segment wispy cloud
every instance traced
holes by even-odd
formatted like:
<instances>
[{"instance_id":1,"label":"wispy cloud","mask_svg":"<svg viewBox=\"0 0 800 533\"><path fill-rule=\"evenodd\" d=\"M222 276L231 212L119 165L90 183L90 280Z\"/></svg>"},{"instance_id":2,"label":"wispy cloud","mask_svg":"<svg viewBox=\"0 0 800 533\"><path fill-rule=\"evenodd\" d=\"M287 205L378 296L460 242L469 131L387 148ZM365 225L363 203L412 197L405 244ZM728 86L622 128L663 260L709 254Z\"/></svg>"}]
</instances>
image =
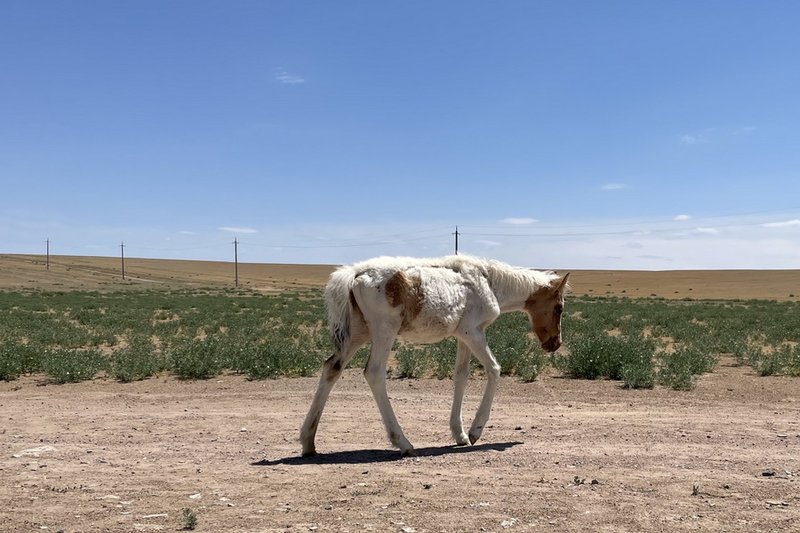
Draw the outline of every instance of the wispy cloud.
<instances>
[{"instance_id":1,"label":"wispy cloud","mask_svg":"<svg viewBox=\"0 0 800 533\"><path fill-rule=\"evenodd\" d=\"M182 230L178 232L178 233L182 235L196 235L196 232L187 230Z\"/></svg>"},{"instance_id":2,"label":"wispy cloud","mask_svg":"<svg viewBox=\"0 0 800 533\"><path fill-rule=\"evenodd\" d=\"M475 243L487 246L491 246L493 247L502 245L502 243L495 241L480 239L474 241Z\"/></svg>"},{"instance_id":3,"label":"wispy cloud","mask_svg":"<svg viewBox=\"0 0 800 533\"><path fill-rule=\"evenodd\" d=\"M721 232L718 229L709 227L699 227L694 230L694 232L700 234L713 235L717 235Z\"/></svg>"},{"instance_id":4,"label":"wispy cloud","mask_svg":"<svg viewBox=\"0 0 800 533\"><path fill-rule=\"evenodd\" d=\"M685 133L679 136L679 143L685 145L697 145L720 141L724 141L733 137L741 136L751 134L757 128L750 126L728 128L712 127L703 129L698 131Z\"/></svg>"},{"instance_id":5,"label":"wispy cloud","mask_svg":"<svg viewBox=\"0 0 800 533\"><path fill-rule=\"evenodd\" d=\"M538 222L538 220L533 218L521 217L511 217L500 220L501 223L513 225L529 225Z\"/></svg>"},{"instance_id":6,"label":"wispy cloud","mask_svg":"<svg viewBox=\"0 0 800 533\"><path fill-rule=\"evenodd\" d=\"M796 226L800 226L800 219L794 219L790 220L778 222L765 223L760 226L768 228L782 228Z\"/></svg>"},{"instance_id":7,"label":"wispy cloud","mask_svg":"<svg viewBox=\"0 0 800 533\"><path fill-rule=\"evenodd\" d=\"M709 142L709 138L705 134L701 133L695 133L693 134L685 134L680 136L679 143L686 145L693 145L704 144Z\"/></svg>"},{"instance_id":8,"label":"wispy cloud","mask_svg":"<svg viewBox=\"0 0 800 533\"><path fill-rule=\"evenodd\" d=\"M305 78L301 76L294 74L290 73L283 68L278 67L273 71L274 75L274 79L282 83L287 84L301 84L306 82Z\"/></svg>"},{"instance_id":9,"label":"wispy cloud","mask_svg":"<svg viewBox=\"0 0 800 533\"><path fill-rule=\"evenodd\" d=\"M757 130L755 129L757 128L750 126L747 126L743 127L735 128L732 132L733 135L743 135L751 133Z\"/></svg>"},{"instance_id":10,"label":"wispy cloud","mask_svg":"<svg viewBox=\"0 0 800 533\"><path fill-rule=\"evenodd\" d=\"M678 221L687 221L691 219L692 218L690 215L684 214L679 214L674 217L673 220Z\"/></svg>"},{"instance_id":11,"label":"wispy cloud","mask_svg":"<svg viewBox=\"0 0 800 533\"><path fill-rule=\"evenodd\" d=\"M607 183L602 186L603 191L604 190L618 190L625 189L626 187L627 186L621 183Z\"/></svg>"},{"instance_id":12,"label":"wispy cloud","mask_svg":"<svg viewBox=\"0 0 800 533\"><path fill-rule=\"evenodd\" d=\"M223 227L219 227L218 229L226 232L246 234L251 234L258 233L258 230L248 227L232 227L227 226Z\"/></svg>"}]
</instances>

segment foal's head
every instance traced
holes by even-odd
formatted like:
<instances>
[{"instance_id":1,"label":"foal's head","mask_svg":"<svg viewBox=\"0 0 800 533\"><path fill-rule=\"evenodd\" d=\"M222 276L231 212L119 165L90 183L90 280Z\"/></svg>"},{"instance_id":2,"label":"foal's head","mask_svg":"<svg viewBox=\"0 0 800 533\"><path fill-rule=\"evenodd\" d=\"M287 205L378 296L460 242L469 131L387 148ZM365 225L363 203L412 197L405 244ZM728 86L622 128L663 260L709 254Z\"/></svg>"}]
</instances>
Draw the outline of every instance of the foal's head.
<instances>
[{"instance_id":1,"label":"foal's head","mask_svg":"<svg viewBox=\"0 0 800 533\"><path fill-rule=\"evenodd\" d=\"M529 297L525 303L525 309L529 314L534 331L538 338L543 349L549 352L555 352L561 345L561 318L564 307L564 296L568 287L567 283L569 272L561 280L556 279L550 286L540 288Z\"/></svg>"}]
</instances>

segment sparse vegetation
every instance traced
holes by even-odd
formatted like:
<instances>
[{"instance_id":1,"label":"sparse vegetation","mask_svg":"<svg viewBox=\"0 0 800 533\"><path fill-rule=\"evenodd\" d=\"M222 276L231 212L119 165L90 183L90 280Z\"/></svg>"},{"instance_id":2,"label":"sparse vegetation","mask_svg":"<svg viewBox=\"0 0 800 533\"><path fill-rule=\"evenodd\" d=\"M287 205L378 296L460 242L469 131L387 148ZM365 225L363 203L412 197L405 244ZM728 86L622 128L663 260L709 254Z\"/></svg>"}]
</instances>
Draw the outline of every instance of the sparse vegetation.
<instances>
[{"instance_id":1,"label":"sparse vegetation","mask_svg":"<svg viewBox=\"0 0 800 533\"><path fill-rule=\"evenodd\" d=\"M11 381L17 379L22 372L21 369L22 364L16 352L17 344L6 339L0 340L0 380Z\"/></svg>"},{"instance_id":2,"label":"sparse vegetation","mask_svg":"<svg viewBox=\"0 0 800 533\"><path fill-rule=\"evenodd\" d=\"M70 349L53 349L45 351L42 361L42 369L54 382L59 384L79 382L92 379L96 373L105 368L106 360L97 349L82 350Z\"/></svg>"},{"instance_id":3,"label":"sparse vegetation","mask_svg":"<svg viewBox=\"0 0 800 533\"><path fill-rule=\"evenodd\" d=\"M131 341L129 346L114 351L110 358L108 366L109 372L113 377L122 382L130 382L145 379L158 373L166 368L166 363L163 358L155 349L150 339L143 337L134 337Z\"/></svg>"},{"instance_id":4,"label":"sparse vegetation","mask_svg":"<svg viewBox=\"0 0 800 533\"><path fill-rule=\"evenodd\" d=\"M192 530L196 529L198 521L196 513L192 510L188 508L184 508L182 511L182 530Z\"/></svg>"},{"instance_id":5,"label":"sparse vegetation","mask_svg":"<svg viewBox=\"0 0 800 533\"><path fill-rule=\"evenodd\" d=\"M256 379L315 374L332 349L324 322L324 306L318 289L265 296L248 292L199 290L195 291L120 293L68 292L5 292L0 307L0 380L13 380L24 374L43 372L56 384L90 379L102 371L122 382L141 380L165 370L184 379L206 379L230 370ZM551 357L542 352L523 313L504 315L486 332L502 373L533 382L551 362L556 370L572 378L620 380L626 388L651 388L656 383L678 390L692 390L697 375L713 371L721 357L733 357L738 364L751 366L757 375L800 375L800 327L798 302L739 301L713 302L693 300L671 301L659 298L574 297L569 300L563 322L563 349ZM455 361L456 341L452 339L424 346L401 343L395 347L395 376L450 378ZM365 366L369 352L365 347L353 358L350 367ZM470 368L481 368L473 357Z\"/></svg>"}]
</instances>

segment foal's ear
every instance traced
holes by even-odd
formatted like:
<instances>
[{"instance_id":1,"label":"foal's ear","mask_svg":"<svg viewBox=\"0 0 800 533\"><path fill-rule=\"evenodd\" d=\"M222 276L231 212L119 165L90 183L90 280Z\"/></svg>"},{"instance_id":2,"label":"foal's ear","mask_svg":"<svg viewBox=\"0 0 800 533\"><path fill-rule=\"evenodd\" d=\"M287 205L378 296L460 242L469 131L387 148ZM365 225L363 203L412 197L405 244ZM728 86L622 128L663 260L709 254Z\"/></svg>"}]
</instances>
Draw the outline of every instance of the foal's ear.
<instances>
[{"instance_id":1,"label":"foal's ear","mask_svg":"<svg viewBox=\"0 0 800 533\"><path fill-rule=\"evenodd\" d=\"M560 283L557 289L558 293L563 294L565 293L565 291L569 290L568 281L570 274L571 273L566 273L568 274L565 274Z\"/></svg>"}]
</instances>

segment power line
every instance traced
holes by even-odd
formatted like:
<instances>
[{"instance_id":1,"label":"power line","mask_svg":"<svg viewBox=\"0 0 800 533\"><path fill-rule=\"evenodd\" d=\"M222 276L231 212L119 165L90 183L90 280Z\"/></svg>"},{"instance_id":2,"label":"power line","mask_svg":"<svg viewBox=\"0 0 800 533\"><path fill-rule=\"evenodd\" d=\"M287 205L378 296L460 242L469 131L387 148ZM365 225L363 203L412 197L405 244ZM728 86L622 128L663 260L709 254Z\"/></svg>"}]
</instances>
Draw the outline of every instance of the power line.
<instances>
[{"instance_id":1,"label":"power line","mask_svg":"<svg viewBox=\"0 0 800 533\"><path fill-rule=\"evenodd\" d=\"M751 217L768 215L773 216L781 215L790 216L794 216L800 211L800 207L781 210L759 211L740 213L733 213L717 215L710 215L706 216L702 215L692 216L685 220L677 220L674 218L666 218L633 220L616 222L602 222L587 224L539 224L538 221L530 224L542 228L561 228L565 229L576 228L595 228L599 227L636 226L659 224L673 224L677 222L697 222L738 217ZM493 228L508 227L508 224L480 225L461 225L462 228Z\"/></svg>"},{"instance_id":2,"label":"power line","mask_svg":"<svg viewBox=\"0 0 800 533\"><path fill-rule=\"evenodd\" d=\"M442 239L444 235L429 236L414 238L401 239L393 241L379 241L369 242L347 243L325 244L321 243L310 245L280 244L276 243L260 243L249 241L239 241L244 245L269 248L313 249L320 248L341 248L364 247L397 244L402 244L410 242L417 242L425 240Z\"/></svg>"}]
</instances>

